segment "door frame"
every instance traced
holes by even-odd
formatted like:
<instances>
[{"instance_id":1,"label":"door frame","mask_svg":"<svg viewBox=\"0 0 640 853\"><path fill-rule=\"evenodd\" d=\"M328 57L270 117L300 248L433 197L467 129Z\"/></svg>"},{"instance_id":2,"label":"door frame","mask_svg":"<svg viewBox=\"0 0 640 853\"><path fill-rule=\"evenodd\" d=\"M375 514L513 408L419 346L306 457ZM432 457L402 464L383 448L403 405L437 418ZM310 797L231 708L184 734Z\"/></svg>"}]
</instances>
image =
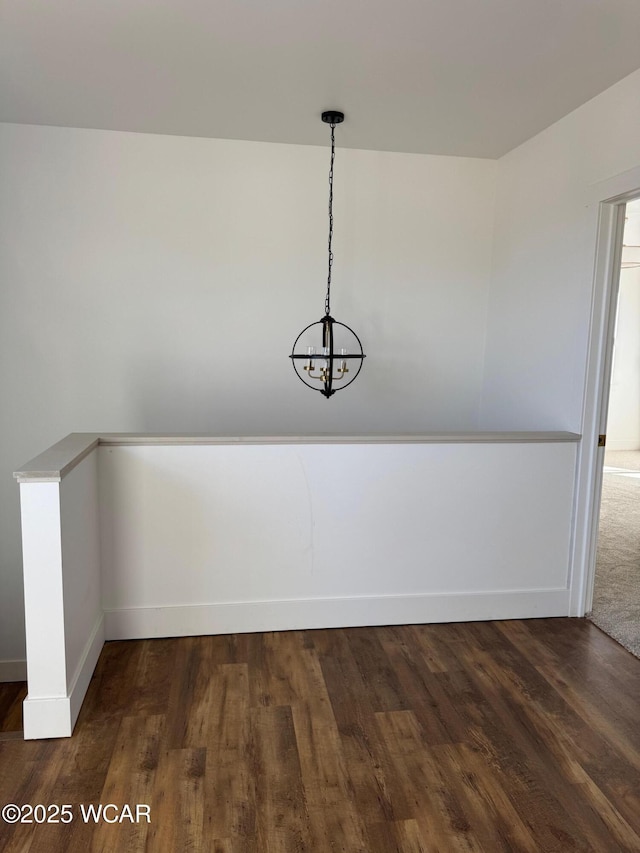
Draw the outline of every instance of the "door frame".
<instances>
[{"instance_id":1,"label":"door frame","mask_svg":"<svg viewBox=\"0 0 640 853\"><path fill-rule=\"evenodd\" d=\"M613 178L590 187L586 203L596 214L597 224L590 327L587 359L582 425L582 439L579 446L576 471L576 496L572 562L572 576L570 580L570 616L582 616L591 611L595 576L596 553L603 473L604 447L598 447L598 435L605 434L610 386L614 331L620 274L625 207L627 202L640 197L640 166Z\"/></svg>"}]
</instances>

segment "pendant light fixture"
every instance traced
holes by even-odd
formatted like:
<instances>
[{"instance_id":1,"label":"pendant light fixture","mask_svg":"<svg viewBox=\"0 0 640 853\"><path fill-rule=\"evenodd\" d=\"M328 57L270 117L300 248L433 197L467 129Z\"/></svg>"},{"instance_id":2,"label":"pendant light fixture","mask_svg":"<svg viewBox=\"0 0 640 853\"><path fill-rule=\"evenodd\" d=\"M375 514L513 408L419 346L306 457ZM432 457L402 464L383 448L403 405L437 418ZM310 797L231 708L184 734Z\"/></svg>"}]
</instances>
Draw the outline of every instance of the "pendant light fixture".
<instances>
[{"instance_id":1,"label":"pendant light fixture","mask_svg":"<svg viewBox=\"0 0 640 853\"><path fill-rule=\"evenodd\" d=\"M304 384L329 398L338 390L342 390L352 383L360 372L365 356L360 339L351 328L335 320L330 313L331 282L333 261L332 241L333 237L333 175L335 155L335 127L344 121L344 113L334 110L322 112L322 121L331 126L331 155L329 177L329 225L328 248L328 273L324 315L322 319L309 325L299 334L294 343L290 357L295 371Z\"/></svg>"}]
</instances>

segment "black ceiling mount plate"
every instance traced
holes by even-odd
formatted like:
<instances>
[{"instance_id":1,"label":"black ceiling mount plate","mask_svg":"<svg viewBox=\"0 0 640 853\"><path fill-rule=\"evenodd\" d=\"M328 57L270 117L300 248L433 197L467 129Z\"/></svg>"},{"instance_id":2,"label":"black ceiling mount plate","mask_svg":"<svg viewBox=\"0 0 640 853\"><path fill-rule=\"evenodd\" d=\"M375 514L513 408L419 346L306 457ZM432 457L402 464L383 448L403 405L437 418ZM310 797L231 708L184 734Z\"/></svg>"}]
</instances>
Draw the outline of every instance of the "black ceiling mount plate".
<instances>
[{"instance_id":1,"label":"black ceiling mount plate","mask_svg":"<svg viewBox=\"0 0 640 853\"><path fill-rule=\"evenodd\" d=\"M323 122L331 124L339 124L343 122L345 117L343 112L335 110L329 110L322 112L321 117Z\"/></svg>"}]
</instances>

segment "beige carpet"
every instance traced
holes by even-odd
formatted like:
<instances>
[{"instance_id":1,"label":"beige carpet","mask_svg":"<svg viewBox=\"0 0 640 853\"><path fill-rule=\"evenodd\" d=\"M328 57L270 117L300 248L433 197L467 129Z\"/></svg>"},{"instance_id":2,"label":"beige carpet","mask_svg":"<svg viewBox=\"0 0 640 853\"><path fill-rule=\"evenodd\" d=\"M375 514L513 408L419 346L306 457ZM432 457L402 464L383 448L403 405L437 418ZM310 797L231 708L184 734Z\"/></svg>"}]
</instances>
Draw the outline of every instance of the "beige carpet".
<instances>
[{"instance_id":1,"label":"beige carpet","mask_svg":"<svg viewBox=\"0 0 640 853\"><path fill-rule=\"evenodd\" d=\"M593 607L590 617L594 623L635 655L640 658L640 451L606 451L596 567Z\"/></svg>"}]
</instances>

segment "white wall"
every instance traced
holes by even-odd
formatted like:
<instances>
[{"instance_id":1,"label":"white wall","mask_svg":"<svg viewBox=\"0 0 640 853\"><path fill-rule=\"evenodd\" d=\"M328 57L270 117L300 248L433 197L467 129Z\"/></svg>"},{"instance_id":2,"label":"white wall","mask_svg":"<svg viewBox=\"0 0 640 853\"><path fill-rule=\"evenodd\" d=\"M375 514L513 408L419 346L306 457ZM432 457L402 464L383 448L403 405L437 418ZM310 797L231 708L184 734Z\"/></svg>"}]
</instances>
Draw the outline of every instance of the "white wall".
<instances>
[{"instance_id":1,"label":"white wall","mask_svg":"<svg viewBox=\"0 0 640 853\"><path fill-rule=\"evenodd\" d=\"M328 146L308 147L3 124L0 128L0 431L0 588L0 661L24 657L18 490L10 475L23 462L71 431L198 432L216 434L392 432L473 429L477 424L490 261L496 163L488 161L339 149L336 163L333 315L357 329L368 355L362 374L348 392L328 400L306 389L294 375L287 355L299 330L323 314L326 265Z\"/></svg>"},{"instance_id":2,"label":"white wall","mask_svg":"<svg viewBox=\"0 0 640 853\"><path fill-rule=\"evenodd\" d=\"M481 418L483 429L563 429L581 433L596 238L597 204L590 203L592 186L640 165L640 72L636 72L507 155L499 162L493 271L488 314L486 358Z\"/></svg>"},{"instance_id":3,"label":"white wall","mask_svg":"<svg viewBox=\"0 0 640 853\"><path fill-rule=\"evenodd\" d=\"M607 447L613 450L640 450L640 247L640 213L640 201L636 200L626 205L622 261L619 286L618 306L607 424Z\"/></svg>"},{"instance_id":4,"label":"white wall","mask_svg":"<svg viewBox=\"0 0 640 853\"><path fill-rule=\"evenodd\" d=\"M613 366L612 370L607 425L607 447L613 450L633 450L640 449L640 269L623 269L621 272Z\"/></svg>"},{"instance_id":5,"label":"white wall","mask_svg":"<svg viewBox=\"0 0 640 853\"><path fill-rule=\"evenodd\" d=\"M576 443L570 442L495 443L294 444L134 446L99 447L99 476L102 591L106 639L319 627L568 615L568 569Z\"/></svg>"}]
</instances>

